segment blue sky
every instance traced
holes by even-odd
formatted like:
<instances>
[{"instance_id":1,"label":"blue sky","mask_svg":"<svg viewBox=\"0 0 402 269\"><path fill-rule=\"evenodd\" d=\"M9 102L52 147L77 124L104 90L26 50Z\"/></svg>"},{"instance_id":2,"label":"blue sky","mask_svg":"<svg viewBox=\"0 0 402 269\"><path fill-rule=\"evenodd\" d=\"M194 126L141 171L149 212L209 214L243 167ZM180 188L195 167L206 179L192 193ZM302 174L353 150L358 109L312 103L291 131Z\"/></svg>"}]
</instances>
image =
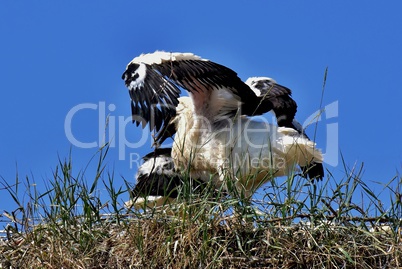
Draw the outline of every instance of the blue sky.
<instances>
[{"instance_id":1,"label":"blue sky","mask_svg":"<svg viewBox=\"0 0 402 269\"><path fill-rule=\"evenodd\" d=\"M331 160L325 166L338 179L346 177L339 153L343 154L346 164L350 167L364 163L364 179L369 185L371 181L387 182L401 171L402 152L400 103L402 99L402 31L400 17L401 1L387 1L387 5L374 1L208 1L37 1L0 1L0 96L0 126L0 175L12 185L17 171L22 179L27 175L35 180L39 189L44 188L46 180L51 177L59 158L67 158L71 149L75 173L84 168L96 152L103 132L103 119L107 114L115 124L107 130L115 143L107 157L108 170L114 171L116 188L123 185L122 177L132 181L137 167L130 167L130 156L141 156L150 151L150 140L142 141L142 130L126 121L130 115L129 97L121 77L127 63L138 54L157 50L191 52L232 68L244 80L251 76L269 76L293 90L293 96L298 104L297 118L302 122L319 110L325 69L329 68L322 105L329 109L318 124L316 141ZM0 189L0 211L14 209L14 205L6 191ZM136 149L124 148L125 140L142 146ZM314 125L306 130L311 137L314 133ZM65 130L66 121L70 127L71 133ZM71 134L76 140L72 143Z\"/></svg>"}]
</instances>

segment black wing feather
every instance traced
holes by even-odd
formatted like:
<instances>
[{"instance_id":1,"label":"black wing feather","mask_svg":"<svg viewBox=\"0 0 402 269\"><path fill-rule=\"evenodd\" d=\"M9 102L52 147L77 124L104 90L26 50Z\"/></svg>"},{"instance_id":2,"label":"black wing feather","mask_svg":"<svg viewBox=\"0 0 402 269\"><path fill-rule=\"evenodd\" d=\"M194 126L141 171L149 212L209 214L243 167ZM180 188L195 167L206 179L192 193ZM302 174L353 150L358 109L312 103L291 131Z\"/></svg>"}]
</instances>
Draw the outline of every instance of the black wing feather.
<instances>
[{"instance_id":1,"label":"black wing feather","mask_svg":"<svg viewBox=\"0 0 402 269\"><path fill-rule=\"evenodd\" d=\"M141 122L143 129L149 122L149 127L151 131L154 130L157 132L161 129L163 124L167 124L176 113L175 109L178 103L178 99L180 92L179 88L160 73L155 67L155 65L146 65L146 75L145 80L142 85L129 91L131 100L132 119L138 126ZM131 63L123 74L123 79L125 79L126 85L129 86L131 82L139 78L138 74L133 73L141 66L139 64Z\"/></svg>"}]
</instances>

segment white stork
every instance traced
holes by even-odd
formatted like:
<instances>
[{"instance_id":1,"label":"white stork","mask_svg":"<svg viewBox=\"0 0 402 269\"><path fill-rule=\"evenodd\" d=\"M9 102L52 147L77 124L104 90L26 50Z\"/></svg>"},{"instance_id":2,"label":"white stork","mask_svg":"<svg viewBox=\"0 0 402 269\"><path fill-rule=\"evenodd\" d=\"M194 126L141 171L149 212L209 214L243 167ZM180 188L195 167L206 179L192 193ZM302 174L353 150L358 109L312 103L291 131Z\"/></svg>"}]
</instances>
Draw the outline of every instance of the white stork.
<instances>
[{"instance_id":1,"label":"white stork","mask_svg":"<svg viewBox=\"0 0 402 269\"><path fill-rule=\"evenodd\" d=\"M129 208L134 207L135 209L156 208L161 208L166 205L170 204L177 199L179 193L185 185L184 180L181 173L175 169L173 158L171 156L172 148L156 148L154 151L149 153L142 158L144 162L139 168L136 175L136 186L130 192L132 199L124 205ZM187 178L187 182L193 193L201 192L208 184L192 178L190 183Z\"/></svg>"},{"instance_id":2,"label":"white stork","mask_svg":"<svg viewBox=\"0 0 402 269\"><path fill-rule=\"evenodd\" d=\"M126 203L127 207L132 207L139 209L146 207L159 207L169 203L177 197L177 188L181 183L180 174L175 170L170 148L159 148L154 151L146 155L142 158L144 162L138 169L136 176L136 187L131 191L132 201Z\"/></svg>"},{"instance_id":3,"label":"white stork","mask_svg":"<svg viewBox=\"0 0 402 269\"><path fill-rule=\"evenodd\" d=\"M209 119L196 114L192 100L188 97L181 97L177 110L177 115L172 121L176 128L176 132L172 152L175 167L183 171L190 171L191 177L198 178L205 181L212 179L216 188L221 188L230 192L234 188L229 188L227 184L232 184L237 192L242 194L246 197L250 197L261 185L275 177L293 174L296 165L307 167L311 162L322 163L323 158L320 150L316 149L315 143L293 128L281 127L261 121L257 121L244 116L240 116L236 118L228 118L217 126L210 123Z\"/></svg>"},{"instance_id":4,"label":"white stork","mask_svg":"<svg viewBox=\"0 0 402 269\"><path fill-rule=\"evenodd\" d=\"M182 168L190 165L192 174L205 178L213 174L218 174L217 185L221 184L228 171L236 180L235 185L242 188L250 195L260 181L265 181L272 177L290 173L290 167L296 163L302 166L318 163L321 168L318 174L313 176L319 179L323 176L321 153L315 148L315 144L294 129L281 127L277 129L272 125L262 125L254 121L248 121L248 126L255 130L261 128L267 135L252 136L258 147L269 145L264 151L252 149L247 145L239 146L235 140L250 142L238 137L233 140L233 126L244 131L245 117L238 117L240 121L236 119L238 115L254 116L273 110L277 116L279 125L291 127L297 107L290 95L290 90L268 79L263 82L251 80L250 86L243 82L233 70L189 53L156 52L135 57L128 65L123 77L130 93L133 118L137 125L142 121L143 127L149 122L151 130L157 131L157 143L165 138L164 132L175 126L172 134L177 131L172 155L176 166ZM259 155L264 161L275 162L276 157L285 158L286 165L278 170L270 165L268 169L263 162L259 162L254 169L244 169L236 170L240 163L228 165L235 157L239 160L244 158L249 161ZM182 107L177 109L181 88L187 89L192 101L183 98ZM251 175L259 177L250 184L244 180ZM282 141L278 145L277 136ZM278 156L277 151L282 152Z\"/></svg>"},{"instance_id":5,"label":"white stork","mask_svg":"<svg viewBox=\"0 0 402 269\"><path fill-rule=\"evenodd\" d=\"M245 84L246 84L254 91L257 96L264 96L271 99L275 98L273 111L277 118L277 122L279 127L287 127L292 128L298 131L302 135L309 139L304 130L303 127L294 117L297 107L296 103L292 104L287 98L283 98L283 96L279 96L271 97L271 91L272 85L277 83L274 79L266 77L251 77L246 80ZM322 179L324 175L324 171L322 163L317 163L313 162L305 166L301 166L303 172L302 175L306 176L311 179Z\"/></svg>"}]
</instances>

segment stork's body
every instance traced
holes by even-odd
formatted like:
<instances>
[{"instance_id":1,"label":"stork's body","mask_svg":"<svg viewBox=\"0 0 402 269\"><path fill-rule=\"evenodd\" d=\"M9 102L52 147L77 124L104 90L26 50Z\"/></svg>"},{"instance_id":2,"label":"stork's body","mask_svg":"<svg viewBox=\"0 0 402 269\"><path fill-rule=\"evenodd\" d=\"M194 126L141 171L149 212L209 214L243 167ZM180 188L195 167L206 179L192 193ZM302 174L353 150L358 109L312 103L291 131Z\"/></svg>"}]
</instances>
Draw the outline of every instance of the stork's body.
<instances>
[{"instance_id":1,"label":"stork's body","mask_svg":"<svg viewBox=\"0 0 402 269\"><path fill-rule=\"evenodd\" d=\"M252 195L257 188L272 178L291 174L297 166L305 166L312 162L321 163L323 159L320 151L316 149L314 143L294 129L285 127L281 127L262 121L257 121L244 116L222 119L218 122L211 122L205 117L201 117L195 112L191 99L187 97L182 97L177 108L177 114L175 119L176 131L172 152L172 156L176 167L181 170L190 171L190 176L208 181L212 178L217 188L222 187L228 191L227 180L234 184L237 190L248 197Z\"/></svg>"}]
</instances>

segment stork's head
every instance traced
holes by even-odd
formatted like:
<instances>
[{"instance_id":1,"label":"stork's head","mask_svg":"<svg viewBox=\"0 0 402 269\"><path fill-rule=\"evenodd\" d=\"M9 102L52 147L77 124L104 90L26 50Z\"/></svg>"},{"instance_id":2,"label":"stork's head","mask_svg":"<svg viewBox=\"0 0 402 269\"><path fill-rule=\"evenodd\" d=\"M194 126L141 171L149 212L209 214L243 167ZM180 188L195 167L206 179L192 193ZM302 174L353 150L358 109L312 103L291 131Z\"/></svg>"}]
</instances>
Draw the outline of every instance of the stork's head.
<instances>
[{"instance_id":1,"label":"stork's head","mask_svg":"<svg viewBox=\"0 0 402 269\"><path fill-rule=\"evenodd\" d=\"M252 89L257 96L262 96L267 90L268 89L272 88L272 85L277 83L276 82L274 79L267 77L251 77L247 79L245 83L246 84Z\"/></svg>"}]
</instances>

